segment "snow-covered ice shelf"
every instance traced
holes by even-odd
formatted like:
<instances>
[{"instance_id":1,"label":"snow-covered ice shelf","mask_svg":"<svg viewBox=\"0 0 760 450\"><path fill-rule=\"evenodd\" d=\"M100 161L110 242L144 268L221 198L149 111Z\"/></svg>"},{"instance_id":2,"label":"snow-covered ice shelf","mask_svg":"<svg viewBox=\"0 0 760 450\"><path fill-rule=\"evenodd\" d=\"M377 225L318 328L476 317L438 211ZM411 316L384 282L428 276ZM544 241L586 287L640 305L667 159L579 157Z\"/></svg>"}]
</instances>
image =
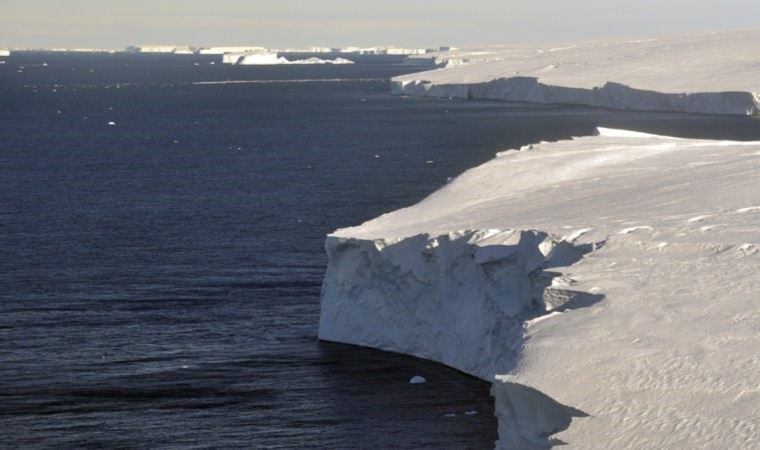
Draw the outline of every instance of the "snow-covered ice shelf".
<instances>
[{"instance_id":1,"label":"snow-covered ice shelf","mask_svg":"<svg viewBox=\"0 0 760 450\"><path fill-rule=\"evenodd\" d=\"M517 45L468 48L437 54L440 62L449 61L445 68L394 78L392 88L394 93L411 95L587 105L617 109L624 109L746 115L759 114L760 108L760 30L746 30L652 37L648 39L621 39L574 42L551 45Z\"/></svg>"},{"instance_id":2,"label":"snow-covered ice shelf","mask_svg":"<svg viewBox=\"0 0 760 450\"><path fill-rule=\"evenodd\" d=\"M323 288L320 338L378 348L435 360L494 383L501 448L543 448L556 438L575 448L760 448L760 295L757 288L760 259L760 143L679 139L603 128L598 135L504 152L488 163L468 171L416 205L378 217L358 227L336 230L326 241L329 264Z\"/></svg>"}]
</instances>

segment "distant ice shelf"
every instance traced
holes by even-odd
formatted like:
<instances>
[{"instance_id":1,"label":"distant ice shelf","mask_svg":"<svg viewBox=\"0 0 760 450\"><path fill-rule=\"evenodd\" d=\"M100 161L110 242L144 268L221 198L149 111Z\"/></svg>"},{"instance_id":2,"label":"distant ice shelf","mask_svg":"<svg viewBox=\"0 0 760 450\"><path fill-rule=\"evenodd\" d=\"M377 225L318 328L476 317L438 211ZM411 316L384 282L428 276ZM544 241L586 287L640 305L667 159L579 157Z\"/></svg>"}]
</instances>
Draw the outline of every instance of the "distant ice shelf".
<instances>
[{"instance_id":1,"label":"distant ice shelf","mask_svg":"<svg viewBox=\"0 0 760 450\"><path fill-rule=\"evenodd\" d=\"M304 59L290 60L275 53L228 53L223 55L223 63L237 65L283 65L292 64L296 65L311 64L335 64L339 65L350 64L355 64L351 60L339 57L334 59L324 59L313 57Z\"/></svg>"},{"instance_id":2,"label":"distant ice shelf","mask_svg":"<svg viewBox=\"0 0 760 450\"><path fill-rule=\"evenodd\" d=\"M756 287L760 262L760 143L682 139L600 128L598 135L502 152L495 159L460 176L418 204L379 217L356 227L337 230L325 240L329 264L323 285L319 334L321 339L378 348L437 361L493 383L500 438L496 448L546 448L561 441L571 449L760 448L760 296Z\"/></svg>"},{"instance_id":3,"label":"distant ice shelf","mask_svg":"<svg viewBox=\"0 0 760 450\"><path fill-rule=\"evenodd\" d=\"M549 45L542 44L497 46L465 48L436 54L437 60L446 66L438 70L396 77L392 82L393 93L420 96L485 99L541 103L572 104L619 109L741 115L760 114L760 30L744 30L654 37L642 39L620 39L572 42Z\"/></svg>"}]
</instances>

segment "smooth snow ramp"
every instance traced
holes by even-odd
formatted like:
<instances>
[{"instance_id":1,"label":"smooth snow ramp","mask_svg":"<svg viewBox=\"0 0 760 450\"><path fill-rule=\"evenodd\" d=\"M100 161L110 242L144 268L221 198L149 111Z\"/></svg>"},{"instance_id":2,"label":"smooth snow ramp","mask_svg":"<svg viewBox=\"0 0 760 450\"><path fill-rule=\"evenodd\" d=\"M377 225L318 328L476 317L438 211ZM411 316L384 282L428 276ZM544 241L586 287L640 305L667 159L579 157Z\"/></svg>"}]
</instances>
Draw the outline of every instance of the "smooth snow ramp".
<instances>
[{"instance_id":1,"label":"smooth snow ramp","mask_svg":"<svg viewBox=\"0 0 760 450\"><path fill-rule=\"evenodd\" d=\"M531 146L518 151L501 152L494 160L465 173L418 204L381 216L360 226L336 231L326 242L329 264L323 288L320 338L410 354L440 362L493 382L502 448L542 448L561 441L574 448L760 448L760 297L755 286L760 265L760 143L677 139L603 128L597 136Z\"/></svg>"},{"instance_id":2,"label":"smooth snow ramp","mask_svg":"<svg viewBox=\"0 0 760 450\"><path fill-rule=\"evenodd\" d=\"M749 30L652 37L648 39L620 39L576 42L557 45L519 45L464 49L439 55L438 60L469 61L468 64L449 65L441 69L393 78L392 93L421 96L486 99L540 103L589 105L603 108L739 115L752 115L760 113L760 30Z\"/></svg>"}]
</instances>

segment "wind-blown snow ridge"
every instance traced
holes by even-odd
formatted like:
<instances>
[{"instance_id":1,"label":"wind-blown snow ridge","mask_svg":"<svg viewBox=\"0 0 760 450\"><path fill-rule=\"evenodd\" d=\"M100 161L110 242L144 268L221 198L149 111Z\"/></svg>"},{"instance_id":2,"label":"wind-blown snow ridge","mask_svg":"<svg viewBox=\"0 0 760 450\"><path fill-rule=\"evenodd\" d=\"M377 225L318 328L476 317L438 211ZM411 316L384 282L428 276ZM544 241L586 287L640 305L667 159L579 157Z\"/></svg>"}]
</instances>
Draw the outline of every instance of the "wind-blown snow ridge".
<instances>
[{"instance_id":1,"label":"wind-blown snow ridge","mask_svg":"<svg viewBox=\"0 0 760 450\"><path fill-rule=\"evenodd\" d=\"M392 91L397 94L442 97L487 99L541 103L576 104L607 108L721 114L751 115L760 113L760 30L746 30L667 36L637 40L620 39L577 42L555 47L544 45L519 45L464 49L440 54L438 60L467 61L467 64L448 64L442 69L397 77L393 80Z\"/></svg>"},{"instance_id":2,"label":"wind-blown snow ridge","mask_svg":"<svg viewBox=\"0 0 760 450\"><path fill-rule=\"evenodd\" d=\"M493 382L500 433L499 448L544 448L561 440L573 448L760 448L760 364L760 299L755 286L760 263L760 143L680 139L602 128L596 136L532 145L517 151L502 152L494 160L466 172L418 204L379 217L357 227L338 230L326 240L329 263L323 288L319 338L406 353L440 362Z\"/></svg>"}]
</instances>

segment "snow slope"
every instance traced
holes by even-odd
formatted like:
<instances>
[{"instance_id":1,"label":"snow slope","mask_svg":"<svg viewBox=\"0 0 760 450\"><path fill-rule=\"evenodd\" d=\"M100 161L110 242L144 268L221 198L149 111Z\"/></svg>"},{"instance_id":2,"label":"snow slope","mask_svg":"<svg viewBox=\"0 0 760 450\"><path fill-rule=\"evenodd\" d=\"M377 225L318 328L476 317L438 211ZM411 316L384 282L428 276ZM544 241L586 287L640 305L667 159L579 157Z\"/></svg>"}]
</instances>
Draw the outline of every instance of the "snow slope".
<instances>
[{"instance_id":1,"label":"snow slope","mask_svg":"<svg viewBox=\"0 0 760 450\"><path fill-rule=\"evenodd\" d=\"M338 230L326 239L329 262L323 292L319 338L406 353L438 361L494 383L501 448L544 448L557 438L573 448L760 448L760 296L755 286L760 267L760 142L702 141L601 129L599 136L536 145L499 154L494 160L466 172L416 205L377 218L357 227Z\"/></svg>"},{"instance_id":2,"label":"snow slope","mask_svg":"<svg viewBox=\"0 0 760 450\"><path fill-rule=\"evenodd\" d=\"M757 114L760 110L760 29L654 37L646 39L623 39L574 42L551 45L546 44L498 46L465 49L437 54L437 60L452 62L442 69L397 77L393 82L393 91L398 94L466 98L478 98L546 103L582 104L619 109L627 109L727 114Z\"/></svg>"}]
</instances>

